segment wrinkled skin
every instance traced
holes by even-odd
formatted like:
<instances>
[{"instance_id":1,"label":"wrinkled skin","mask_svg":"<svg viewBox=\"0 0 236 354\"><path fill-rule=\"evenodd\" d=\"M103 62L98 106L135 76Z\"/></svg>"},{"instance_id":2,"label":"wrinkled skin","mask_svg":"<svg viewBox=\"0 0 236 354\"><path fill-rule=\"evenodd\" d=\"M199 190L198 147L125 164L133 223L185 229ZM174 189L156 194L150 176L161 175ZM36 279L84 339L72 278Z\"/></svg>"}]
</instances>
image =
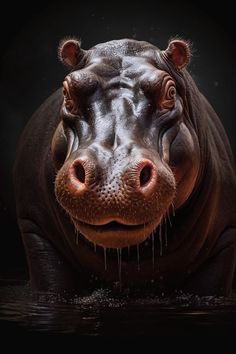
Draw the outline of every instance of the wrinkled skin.
<instances>
[{"instance_id":1,"label":"wrinkled skin","mask_svg":"<svg viewBox=\"0 0 236 354\"><path fill-rule=\"evenodd\" d=\"M96 46L87 51L82 50L77 40L68 40L61 43L59 55L61 59L71 70L64 80L63 89L58 91L43 104L28 123L21 140L14 171L18 218L28 257L32 285L37 290L65 290L91 288L95 284L94 279L107 285L122 279L123 286L142 288L150 284L157 291L180 289L200 294L229 294L233 286L236 260L236 215L235 210L236 188L234 164L227 138L217 116L206 100L199 92L185 68L190 58L189 44L181 40L172 40L165 52L148 43L131 40L110 41ZM119 263L117 268L117 250Z\"/></svg>"}]
</instances>

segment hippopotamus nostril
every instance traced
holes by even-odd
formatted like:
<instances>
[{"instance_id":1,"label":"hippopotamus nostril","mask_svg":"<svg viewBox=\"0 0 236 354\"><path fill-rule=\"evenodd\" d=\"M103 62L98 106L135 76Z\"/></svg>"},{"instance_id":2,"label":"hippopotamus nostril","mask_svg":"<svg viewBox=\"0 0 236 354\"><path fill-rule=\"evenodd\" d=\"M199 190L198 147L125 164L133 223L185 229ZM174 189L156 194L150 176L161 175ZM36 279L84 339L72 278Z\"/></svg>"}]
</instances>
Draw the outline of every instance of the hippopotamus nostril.
<instances>
[{"instance_id":1,"label":"hippopotamus nostril","mask_svg":"<svg viewBox=\"0 0 236 354\"><path fill-rule=\"evenodd\" d=\"M142 187L144 186L150 181L152 173L152 168L148 165L146 166L144 166L140 173L139 179L140 183L141 188Z\"/></svg>"},{"instance_id":2,"label":"hippopotamus nostril","mask_svg":"<svg viewBox=\"0 0 236 354\"><path fill-rule=\"evenodd\" d=\"M84 166L80 163L78 163L74 165L74 171L75 175L79 182L84 183L85 183L85 171Z\"/></svg>"},{"instance_id":3,"label":"hippopotamus nostril","mask_svg":"<svg viewBox=\"0 0 236 354\"><path fill-rule=\"evenodd\" d=\"M72 163L68 170L68 181L71 186L76 193L88 190L88 186L91 182L91 168L86 161L85 161L78 159Z\"/></svg>"},{"instance_id":4,"label":"hippopotamus nostril","mask_svg":"<svg viewBox=\"0 0 236 354\"><path fill-rule=\"evenodd\" d=\"M150 161L146 159L142 160L138 163L137 172L136 179L137 177L137 190L142 192L142 193L146 194L155 189L156 184L158 175L156 166Z\"/></svg>"}]
</instances>

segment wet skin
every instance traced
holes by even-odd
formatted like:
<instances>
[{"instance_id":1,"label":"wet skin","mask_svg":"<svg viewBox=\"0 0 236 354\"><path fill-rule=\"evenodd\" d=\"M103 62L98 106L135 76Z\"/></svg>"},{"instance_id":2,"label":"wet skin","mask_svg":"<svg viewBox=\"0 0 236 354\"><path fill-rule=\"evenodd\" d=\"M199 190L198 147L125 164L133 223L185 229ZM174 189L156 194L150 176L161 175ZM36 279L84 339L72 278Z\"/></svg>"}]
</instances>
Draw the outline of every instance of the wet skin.
<instances>
[{"instance_id":1,"label":"wet skin","mask_svg":"<svg viewBox=\"0 0 236 354\"><path fill-rule=\"evenodd\" d=\"M64 80L62 89L53 95L35 114L23 133L15 166L15 179L18 217L28 257L32 284L37 289L65 289L81 287L84 279L96 278L109 284L121 278L125 286L141 287L151 282L159 291L179 288L205 294L228 294L232 287L236 261L235 212L232 206L235 201L235 175L231 151L226 137L221 141L225 133L214 111L197 89L185 68L190 58L190 50L187 42L180 40L172 40L165 52L148 43L131 40L110 41L96 46L87 51L82 50L77 40L66 40L60 45L59 52L61 59L71 70ZM33 188L26 197L24 191L28 189L26 181ZM23 156L30 156L30 167ZM119 266L117 271L116 249ZM126 248L131 246L129 256ZM94 253L94 246L100 246Z\"/></svg>"}]
</instances>

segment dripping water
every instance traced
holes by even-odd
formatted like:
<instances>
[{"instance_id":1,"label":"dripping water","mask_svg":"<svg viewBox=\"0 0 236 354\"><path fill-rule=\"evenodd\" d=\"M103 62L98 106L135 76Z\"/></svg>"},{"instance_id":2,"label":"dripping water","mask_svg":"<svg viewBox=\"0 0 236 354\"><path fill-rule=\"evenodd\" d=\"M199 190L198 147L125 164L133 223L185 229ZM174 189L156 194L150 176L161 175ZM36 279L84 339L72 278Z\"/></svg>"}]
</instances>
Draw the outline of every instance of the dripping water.
<instances>
[{"instance_id":1,"label":"dripping water","mask_svg":"<svg viewBox=\"0 0 236 354\"><path fill-rule=\"evenodd\" d=\"M170 217L169 212L168 210L167 215L170 226L171 227L172 227L172 223Z\"/></svg>"},{"instance_id":2,"label":"dripping water","mask_svg":"<svg viewBox=\"0 0 236 354\"><path fill-rule=\"evenodd\" d=\"M175 216L175 208L173 203L171 203L172 209L172 215Z\"/></svg>"},{"instance_id":3,"label":"dripping water","mask_svg":"<svg viewBox=\"0 0 236 354\"><path fill-rule=\"evenodd\" d=\"M137 268L139 272L140 270L140 262L139 247L139 243L137 246Z\"/></svg>"},{"instance_id":4,"label":"dripping water","mask_svg":"<svg viewBox=\"0 0 236 354\"><path fill-rule=\"evenodd\" d=\"M167 221L166 217L164 218L165 224L164 235L165 243L165 247L166 249L168 244L167 233Z\"/></svg>"},{"instance_id":5,"label":"dripping water","mask_svg":"<svg viewBox=\"0 0 236 354\"><path fill-rule=\"evenodd\" d=\"M75 241L76 245L78 245L78 231L76 227L72 218L70 218L71 221L73 226L74 226Z\"/></svg>"},{"instance_id":6,"label":"dripping water","mask_svg":"<svg viewBox=\"0 0 236 354\"><path fill-rule=\"evenodd\" d=\"M104 253L104 264L105 272L107 269L107 262L106 249L107 248L103 247Z\"/></svg>"},{"instance_id":7,"label":"dripping water","mask_svg":"<svg viewBox=\"0 0 236 354\"><path fill-rule=\"evenodd\" d=\"M119 259L120 261L119 254L119 248L117 248L117 254L118 268L118 273L119 271Z\"/></svg>"},{"instance_id":8,"label":"dripping water","mask_svg":"<svg viewBox=\"0 0 236 354\"><path fill-rule=\"evenodd\" d=\"M154 272L155 262L155 250L154 245L155 247L154 240L154 231L153 231L151 236L152 242L152 267Z\"/></svg>"},{"instance_id":9,"label":"dripping water","mask_svg":"<svg viewBox=\"0 0 236 354\"><path fill-rule=\"evenodd\" d=\"M122 288L122 279L121 274L122 258L122 248L117 248L117 252L118 264L118 269L119 281L120 291Z\"/></svg>"},{"instance_id":10,"label":"dripping water","mask_svg":"<svg viewBox=\"0 0 236 354\"><path fill-rule=\"evenodd\" d=\"M159 226L159 237L160 251L160 256L162 256L162 220Z\"/></svg>"}]
</instances>

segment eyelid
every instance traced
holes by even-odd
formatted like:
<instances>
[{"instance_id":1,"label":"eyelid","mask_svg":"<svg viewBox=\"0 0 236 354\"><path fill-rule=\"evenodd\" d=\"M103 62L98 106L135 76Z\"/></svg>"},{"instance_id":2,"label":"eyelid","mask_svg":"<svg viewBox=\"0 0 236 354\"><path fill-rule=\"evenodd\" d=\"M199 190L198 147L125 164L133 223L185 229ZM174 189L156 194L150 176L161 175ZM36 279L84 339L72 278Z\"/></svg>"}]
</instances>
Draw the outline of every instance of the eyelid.
<instances>
[{"instance_id":1,"label":"eyelid","mask_svg":"<svg viewBox=\"0 0 236 354\"><path fill-rule=\"evenodd\" d=\"M165 91L170 87L173 86L175 89L175 83L173 79L168 75L164 77L162 83L162 90L166 90Z\"/></svg>"},{"instance_id":2,"label":"eyelid","mask_svg":"<svg viewBox=\"0 0 236 354\"><path fill-rule=\"evenodd\" d=\"M63 80L63 94L66 98L67 97L71 98L71 96L68 82L67 81L66 79L64 82Z\"/></svg>"},{"instance_id":3,"label":"eyelid","mask_svg":"<svg viewBox=\"0 0 236 354\"><path fill-rule=\"evenodd\" d=\"M163 78L162 85L162 93L159 102L160 107L166 109L164 108L170 109L174 106L175 102L176 92L176 88L175 83L172 78L168 75L167 75Z\"/></svg>"},{"instance_id":4,"label":"eyelid","mask_svg":"<svg viewBox=\"0 0 236 354\"><path fill-rule=\"evenodd\" d=\"M176 93L176 89L173 81L171 82L172 81L168 81L167 85L166 83L165 93L165 97L171 99L173 99L175 97ZM172 90L172 95L171 93Z\"/></svg>"},{"instance_id":5,"label":"eyelid","mask_svg":"<svg viewBox=\"0 0 236 354\"><path fill-rule=\"evenodd\" d=\"M71 92L70 91L68 80L65 80L63 83L63 91L65 106L68 111L73 114L77 114L78 112L78 108L75 101L72 96Z\"/></svg>"}]
</instances>

